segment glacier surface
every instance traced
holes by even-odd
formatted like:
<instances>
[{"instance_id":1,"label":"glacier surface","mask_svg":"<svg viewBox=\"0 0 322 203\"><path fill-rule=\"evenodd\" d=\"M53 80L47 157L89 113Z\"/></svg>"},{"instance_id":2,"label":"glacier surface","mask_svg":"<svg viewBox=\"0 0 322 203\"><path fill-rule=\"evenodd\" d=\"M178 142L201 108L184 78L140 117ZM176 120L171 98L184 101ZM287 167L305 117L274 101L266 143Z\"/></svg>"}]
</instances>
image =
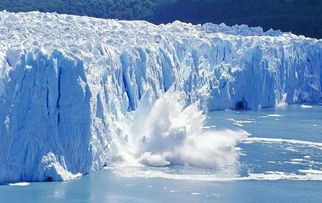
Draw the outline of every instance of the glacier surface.
<instances>
[{"instance_id":1,"label":"glacier surface","mask_svg":"<svg viewBox=\"0 0 322 203\"><path fill-rule=\"evenodd\" d=\"M120 121L124 120L128 113L137 109L142 99L152 95L157 99L172 88L184 93L185 106L197 102L205 110L244 109L255 109L299 103L317 103L322 101L321 87L322 81L322 41L272 30L265 32L260 28L250 28L244 25L231 27L211 24L195 25L177 22L165 25L155 25L142 21L129 21L109 20L58 14L33 12L25 13L10 13L5 11L0 13L0 183L32 181L68 180L101 168L109 164L113 158L113 149L118 147L113 142L122 132ZM160 164L160 156L151 156L146 159L152 166L156 159ZM168 164L167 160L161 159L161 163Z\"/></svg>"}]
</instances>

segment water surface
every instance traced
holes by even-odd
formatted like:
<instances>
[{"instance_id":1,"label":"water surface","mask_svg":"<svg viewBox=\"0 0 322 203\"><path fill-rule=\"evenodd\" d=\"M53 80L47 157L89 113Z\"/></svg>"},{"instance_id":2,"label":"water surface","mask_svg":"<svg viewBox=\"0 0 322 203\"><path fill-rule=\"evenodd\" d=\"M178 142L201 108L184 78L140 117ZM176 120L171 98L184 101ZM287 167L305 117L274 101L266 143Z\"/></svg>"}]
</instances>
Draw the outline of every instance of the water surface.
<instances>
[{"instance_id":1,"label":"water surface","mask_svg":"<svg viewBox=\"0 0 322 203\"><path fill-rule=\"evenodd\" d=\"M285 109L266 109L259 111L237 111L209 112L207 122L207 129L243 129L250 133L250 136L239 144L241 151L239 172L233 177L218 178L215 171L184 167L152 168L147 167L143 169L130 168L126 171L118 171L114 169L105 169L73 181L58 183L54 182L46 183L33 183L22 186L0 186L0 202L142 202L212 202L216 201L223 202L292 202L296 201L315 202L322 202L322 153L322 106L290 106Z\"/></svg>"}]
</instances>

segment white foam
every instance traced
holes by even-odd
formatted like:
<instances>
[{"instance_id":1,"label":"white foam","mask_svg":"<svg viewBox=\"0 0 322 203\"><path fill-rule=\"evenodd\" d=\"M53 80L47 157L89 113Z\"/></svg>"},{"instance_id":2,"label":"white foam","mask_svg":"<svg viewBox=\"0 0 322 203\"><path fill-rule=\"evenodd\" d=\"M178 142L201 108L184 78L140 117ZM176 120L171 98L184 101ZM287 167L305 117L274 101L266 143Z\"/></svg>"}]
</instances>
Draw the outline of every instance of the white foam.
<instances>
[{"instance_id":1,"label":"white foam","mask_svg":"<svg viewBox=\"0 0 322 203\"><path fill-rule=\"evenodd\" d=\"M285 163L297 165L301 165L306 164L304 162L306 161L303 159L291 159L291 161L289 161L285 162Z\"/></svg>"},{"instance_id":2,"label":"white foam","mask_svg":"<svg viewBox=\"0 0 322 203\"><path fill-rule=\"evenodd\" d=\"M312 175L322 175L322 171L318 170L309 169L307 170L299 170L299 172L300 172Z\"/></svg>"},{"instance_id":3,"label":"white foam","mask_svg":"<svg viewBox=\"0 0 322 203\"><path fill-rule=\"evenodd\" d=\"M244 131L220 130L222 131L206 131L204 128L205 116L198 108L196 103L185 108L181 94L172 90L170 90L154 102L152 99L151 92L147 92L148 96L144 96L139 107L135 113L129 116L122 128L123 132L127 135L119 137L127 137L127 142L119 146L116 162L113 164L126 166L129 165L140 165L159 167L174 165L194 166L200 168L208 168L221 170L223 168L228 172L235 173L240 153L240 148L236 147L238 141L244 139L248 134ZM128 130L125 126L129 126Z\"/></svg>"},{"instance_id":4,"label":"white foam","mask_svg":"<svg viewBox=\"0 0 322 203\"><path fill-rule=\"evenodd\" d=\"M114 173L123 177L129 177L152 178L158 178L178 180L200 181L205 182L222 182L239 181L254 180L258 181L271 180L271 181L278 180L293 180L304 181L309 180L322 181L322 171L309 169L307 170L299 170L298 172L302 173L301 175L294 173L285 172L279 171L267 171L263 173L249 173L248 176L243 177L237 176L224 176L216 174L186 174L170 173L159 171L154 171L132 170L127 170L121 169L123 170L113 170Z\"/></svg>"},{"instance_id":5,"label":"white foam","mask_svg":"<svg viewBox=\"0 0 322 203\"><path fill-rule=\"evenodd\" d=\"M298 149L293 148L295 147L288 146L284 148L286 149L284 150L287 150L293 152L298 152Z\"/></svg>"},{"instance_id":6,"label":"white foam","mask_svg":"<svg viewBox=\"0 0 322 203\"><path fill-rule=\"evenodd\" d=\"M218 127L215 125L210 125L208 126L204 126L203 129L205 130L207 130Z\"/></svg>"},{"instance_id":7,"label":"white foam","mask_svg":"<svg viewBox=\"0 0 322 203\"><path fill-rule=\"evenodd\" d=\"M264 173L250 174L249 175L249 176L244 178L240 178L240 180L299 180L303 181L310 180L314 180L318 181L322 180L322 172L320 173L315 172L317 171L313 171L313 172L309 170L308 171L304 170L303 171L299 170L304 173L306 173L304 175L300 175L293 173L282 172L276 171L269 171Z\"/></svg>"},{"instance_id":8,"label":"white foam","mask_svg":"<svg viewBox=\"0 0 322 203\"><path fill-rule=\"evenodd\" d=\"M299 162L303 162L305 160L301 159L291 159L291 161Z\"/></svg>"},{"instance_id":9,"label":"white foam","mask_svg":"<svg viewBox=\"0 0 322 203\"><path fill-rule=\"evenodd\" d=\"M242 142L250 143L255 142L259 142L276 143L286 143L298 145L302 145L311 147L318 148L322 150L322 143L316 142L305 141L292 139L288 139L274 138L269 138L253 137L249 137L243 140L245 141Z\"/></svg>"}]
</instances>

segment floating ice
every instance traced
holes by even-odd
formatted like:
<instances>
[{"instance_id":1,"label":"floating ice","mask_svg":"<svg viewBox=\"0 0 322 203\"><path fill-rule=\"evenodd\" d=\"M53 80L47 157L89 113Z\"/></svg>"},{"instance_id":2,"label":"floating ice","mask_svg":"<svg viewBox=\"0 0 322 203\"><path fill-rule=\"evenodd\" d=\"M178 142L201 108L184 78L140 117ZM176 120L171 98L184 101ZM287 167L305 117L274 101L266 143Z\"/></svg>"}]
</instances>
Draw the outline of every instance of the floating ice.
<instances>
[{"instance_id":1,"label":"floating ice","mask_svg":"<svg viewBox=\"0 0 322 203\"><path fill-rule=\"evenodd\" d=\"M28 182L19 182L17 183L11 183L8 185L13 186L21 186L21 187L30 185L30 183Z\"/></svg>"},{"instance_id":2,"label":"floating ice","mask_svg":"<svg viewBox=\"0 0 322 203\"><path fill-rule=\"evenodd\" d=\"M313 108L313 106L307 105L302 104L302 105L299 106L303 109L308 109Z\"/></svg>"},{"instance_id":3,"label":"floating ice","mask_svg":"<svg viewBox=\"0 0 322 203\"><path fill-rule=\"evenodd\" d=\"M250 124L256 122L252 120L236 120L231 118L226 120L233 122L233 124L239 127L243 127L245 123L246 124Z\"/></svg>"},{"instance_id":4,"label":"floating ice","mask_svg":"<svg viewBox=\"0 0 322 203\"><path fill-rule=\"evenodd\" d=\"M268 114L267 117L282 117L284 115L276 114Z\"/></svg>"}]
</instances>

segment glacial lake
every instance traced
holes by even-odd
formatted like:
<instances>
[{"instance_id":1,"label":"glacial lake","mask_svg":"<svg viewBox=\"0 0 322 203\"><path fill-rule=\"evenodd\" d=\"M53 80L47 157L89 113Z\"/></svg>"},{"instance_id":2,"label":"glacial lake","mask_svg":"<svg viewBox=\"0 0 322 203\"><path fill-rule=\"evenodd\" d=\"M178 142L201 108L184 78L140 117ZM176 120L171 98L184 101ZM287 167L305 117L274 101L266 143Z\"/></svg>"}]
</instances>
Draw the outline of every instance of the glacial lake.
<instances>
[{"instance_id":1,"label":"glacial lake","mask_svg":"<svg viewBox=\"0 0 322 203\"><path fill-rule=\"evenodd\" d=\"M220 130L225 129L237 130L242 129L247 131L251 135L237 146L242 150L239 159L239 171L236 177L228 177L222 178L218 177L210 170L205 170L181 167L132 169L120 172L112 168L107 168L81 178L67 182L30 183L14 185L0 185L0 202L92 202L203 202L322 202L322 106L291 105L283 109L266 109L258 111L232 111L208 112L207 128Z\"/></svg>"}]
</instances>

